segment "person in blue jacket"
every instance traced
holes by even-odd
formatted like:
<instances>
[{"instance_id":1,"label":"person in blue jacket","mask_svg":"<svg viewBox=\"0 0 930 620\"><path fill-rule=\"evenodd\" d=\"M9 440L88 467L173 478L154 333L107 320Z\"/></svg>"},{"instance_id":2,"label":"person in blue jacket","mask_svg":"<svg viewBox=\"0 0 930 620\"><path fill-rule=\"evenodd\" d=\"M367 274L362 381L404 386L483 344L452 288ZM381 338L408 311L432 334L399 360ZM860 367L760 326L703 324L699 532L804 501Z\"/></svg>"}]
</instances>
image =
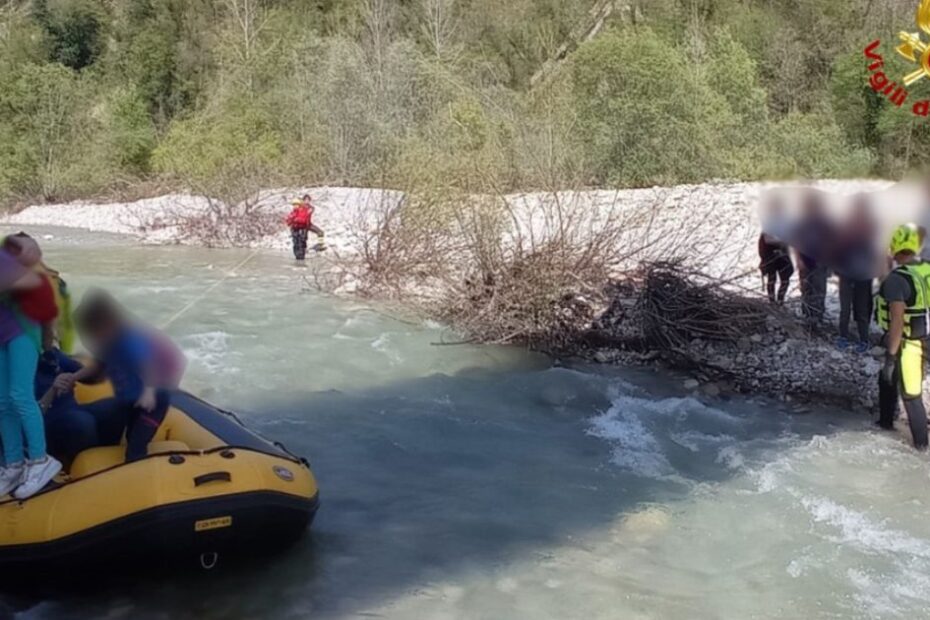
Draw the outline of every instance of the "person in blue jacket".
<instances>
[{"instance_id":1,"label":"person in blue jacket","mask_svg":"<svg viewBox=\"0 0 930 620\"><path fill-rule=\"evenodd\" d=\"M170 394L168 390L157 387L155 355L151 342L144 332L130 321L117 302L106 292L98 290L88 293L75 313L78 330L85 345L97 359L74 373L65 373L59 376L54 385L62 392L73 389L74 384L100 372L102 366L114 389L114 406L124 413L127 440L126 461L130 462L142 459L147 455L147 448L167 414L170 403Z\"/></svg>"}]
</instances>

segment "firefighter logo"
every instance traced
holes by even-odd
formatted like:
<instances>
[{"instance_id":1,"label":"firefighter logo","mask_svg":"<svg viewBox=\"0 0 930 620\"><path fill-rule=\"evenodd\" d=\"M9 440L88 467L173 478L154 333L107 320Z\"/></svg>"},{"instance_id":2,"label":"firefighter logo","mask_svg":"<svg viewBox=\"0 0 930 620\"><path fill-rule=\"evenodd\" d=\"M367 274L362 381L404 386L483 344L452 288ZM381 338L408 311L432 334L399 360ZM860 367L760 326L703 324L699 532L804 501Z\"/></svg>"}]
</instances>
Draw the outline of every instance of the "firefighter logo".
<instances>
[{"instance_id":1,"label":"firefighter logo","mask_svg":"<svg viewBox=\"0 0 930 620\"><path fill-rule=\"evenodd\" d=\"M902 42L896 49L898 54L919 67L903 78L904 85L909 86L930 75L930 45L924 42L921 33L902 32L898 35ZM921 0L917 13L916 21L918 27L923 34L930 36L930 0Z\"/></svg>"}]
</instances>

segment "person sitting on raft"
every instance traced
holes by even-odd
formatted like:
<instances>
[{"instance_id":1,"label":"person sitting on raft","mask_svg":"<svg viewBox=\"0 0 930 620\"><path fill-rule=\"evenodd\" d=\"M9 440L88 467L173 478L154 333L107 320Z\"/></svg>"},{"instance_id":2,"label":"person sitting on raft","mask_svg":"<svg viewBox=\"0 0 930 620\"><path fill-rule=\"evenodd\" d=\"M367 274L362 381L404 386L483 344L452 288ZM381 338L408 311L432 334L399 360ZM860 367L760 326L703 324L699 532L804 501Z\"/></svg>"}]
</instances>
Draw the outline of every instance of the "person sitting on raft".
<instances>
[{"instance_id":1,"label":"person sitting on raft","mask_svg":"<svg viewBox=\"0 0 930 620\"><path fill-rule=\"evenodd\" d=\"M108 401L81 406L76 401L73 390L59 390L54 386L58 376L67 373L72 374L80 372L84 365L56 348L44 351L39 360L35 381L35 396L44 415L46 437L49 453L54 455L68 468L79 453L90 448L107 445L119 445L125 425L125 417L115 405Z\"/></svg>"},{"instance_id":2,"label":"person sitting on raft","mask_svg":"<svg viewBox=\"0 0 930 620\"><path fill-rule=\"evenodd\" d=\"M156 353L144 330L133 324L116 301L104 291L92 291L87 294L75 313L77 328L83 342L96 359L77 372L60 374L54 385L60 393L73 390L75 384L99 373L102 365L113 386L115 405L125 413L125 425L127 438L126 461L131 462L147 457L147 448L167 414L170 403L170 392L158 385Z\"/></svg>"}]
</instances>

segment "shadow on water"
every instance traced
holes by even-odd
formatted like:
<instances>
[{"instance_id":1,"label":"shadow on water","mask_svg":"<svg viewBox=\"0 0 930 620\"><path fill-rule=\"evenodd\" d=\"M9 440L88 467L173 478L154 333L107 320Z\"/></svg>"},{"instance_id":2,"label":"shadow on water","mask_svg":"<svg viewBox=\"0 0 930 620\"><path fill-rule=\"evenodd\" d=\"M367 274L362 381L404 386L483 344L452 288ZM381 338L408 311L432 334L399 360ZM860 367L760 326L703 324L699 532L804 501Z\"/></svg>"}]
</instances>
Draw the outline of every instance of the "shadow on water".
<instances>
[{"instance_id":1,"label":"shadow on water","mask_svg":"<svg viewBox=\"0 0 930 620\"><path fill-rule=\"evenodd\" d=\"M674 502L687 497L694 483L722 481L733 474L712 450L694 449L695 436L733 438L747 458L772 459L786 433L801 440L839 430L822 417L777 415L747 403L724 404L725 412L704 407L690 399L666 401L663 413L649 409L656 395L617 396L618 379L556 368L543 371L499 373L462 372L455 376L437 375L367 391L313 393L296 400L273 400L260 411L244 412L248 423L269 436L284 440L293 451L309 456L321 486L323 504L311 535L285 556L254 566L203 576L161 579L103 588L103 592L42 602L21 615L26 618L131 617L135 618L330 617L364 614L396 597L471 573L492 572L513 561L609 526L621 515L647 502ZM633 438L620 447L644 460L625 460L623 468L610 463L616 446L589 434L592 417L615 406L619 425L628 425ZM675 473L667 476L650 461L655 452ZM622 412L642 407L640 417L625 419ZM661 399L669 390L653 385ZM654 381L642 374L633 380Z\"/></svg>"}]
</instances>

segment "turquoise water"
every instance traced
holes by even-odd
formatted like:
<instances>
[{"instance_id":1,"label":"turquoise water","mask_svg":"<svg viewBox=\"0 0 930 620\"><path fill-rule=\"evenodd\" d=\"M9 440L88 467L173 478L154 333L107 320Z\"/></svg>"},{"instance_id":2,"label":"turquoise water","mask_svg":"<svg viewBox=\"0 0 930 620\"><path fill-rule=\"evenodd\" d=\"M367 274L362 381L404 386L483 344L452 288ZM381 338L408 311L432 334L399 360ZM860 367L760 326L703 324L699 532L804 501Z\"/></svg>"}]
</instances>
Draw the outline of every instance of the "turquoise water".
<instances>
[{"instance_id":1,"label":"turquoise water","mask_svg":"<svg viewBox=\"0 0 930 620\"><path fill-rule=\"evenodd\" d=\"M233 274L169 328L192 360L186 388L242 415L246 422L310 458L322 488L323 506L312 531L294 550L270 562L195 578L166 577L128 584L101 583L97 591L39 601L9 600L20 619L107 618L329 618L464 619L927 618L925 598L930 572L928 457L915 454L899 437L873 434L868 420L833 410L793 416L768 403L742 400L701 403L680 393L681 379L653 372L558 366L543 358L507 348L433 345L456 337L433 324L365 303L336 300L308 290L306 272L281 255L262 253ZM119 238L48 230L56 237L45 242L50 263L63 269L78 290L94 284L111 289L144 319L160 324L197 297L249 254L184 248L136 247Z\"/></svg>"}]
</instances>

